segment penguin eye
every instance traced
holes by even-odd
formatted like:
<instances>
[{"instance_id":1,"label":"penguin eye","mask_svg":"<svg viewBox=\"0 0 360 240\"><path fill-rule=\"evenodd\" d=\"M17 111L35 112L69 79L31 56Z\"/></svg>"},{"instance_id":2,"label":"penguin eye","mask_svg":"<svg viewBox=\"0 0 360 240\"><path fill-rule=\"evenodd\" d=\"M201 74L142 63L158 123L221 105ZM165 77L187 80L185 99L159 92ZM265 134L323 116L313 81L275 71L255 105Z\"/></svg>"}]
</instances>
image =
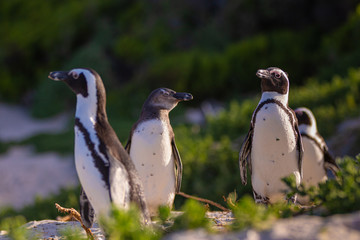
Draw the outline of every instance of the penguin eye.
<instances>
[{"instance_id":1,"label":"penguin eye","mask_svg":"<svg viewBox=\"0 0 360 240\"><path fill-rule=\"evenodd\" d=\"M79 75L77 72L72 72L71 74L74 79L78 79Z\"/></svg>"},{"instance_id":2,"label":"penguin eye","mask_svg":"<svg viewBox=\"0 0 360 240\"><path fill-rule=\"evenodd\" d=\"M281 78L281 73L275 71L271 73L273 74L272 75L276 78L278 79Z\"/></svg>"},{"instance_id":3,"label":"penguin eye","mask_svg":"<svg viewBox=\"0 0 360 240\"><path fill-rule=\"evenodd\" d=\"M169 92L162 89L161 90L162 94L165 96L169 96Z\"/></svg>"}]
</instances>

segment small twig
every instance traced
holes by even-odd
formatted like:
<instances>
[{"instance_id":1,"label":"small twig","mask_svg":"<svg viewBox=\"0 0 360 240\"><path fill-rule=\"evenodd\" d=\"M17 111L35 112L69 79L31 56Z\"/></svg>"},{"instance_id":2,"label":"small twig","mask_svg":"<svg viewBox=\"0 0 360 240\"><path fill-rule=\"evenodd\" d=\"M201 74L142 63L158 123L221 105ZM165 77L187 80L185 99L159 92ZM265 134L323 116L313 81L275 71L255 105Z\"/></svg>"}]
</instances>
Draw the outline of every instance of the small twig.
<instances>
[{"instance_id":1,"label":"small twig","mask_svg":"<svg viewBox=\"0 0 360 240\"><path fill-rule=\"evenodd\" d=\"M178 192L177 195L183 196L183 197L192 199L202 202L212 205L222 210L223 211L230 211L230 209L228 209L217 203L210 200L194 196L190 195L187 194L182 192Z\"/></svg>"},{"instance_id":2,"label":"small twig","mask_svg":"<svg viewBox=\"0 0 360 240\"><path fill-rule=\"evenodd\" d=\"M82 221L81 216L74 208L64 208L59 205L60 204L55 203L55 207L57 208L59 212L65 213L70 215L80 223L82 227L86 232L87 236L92 240L94 240L95 239L93 235L93 234L90 229L85 226Z\"/></svg>"}]
</instances>

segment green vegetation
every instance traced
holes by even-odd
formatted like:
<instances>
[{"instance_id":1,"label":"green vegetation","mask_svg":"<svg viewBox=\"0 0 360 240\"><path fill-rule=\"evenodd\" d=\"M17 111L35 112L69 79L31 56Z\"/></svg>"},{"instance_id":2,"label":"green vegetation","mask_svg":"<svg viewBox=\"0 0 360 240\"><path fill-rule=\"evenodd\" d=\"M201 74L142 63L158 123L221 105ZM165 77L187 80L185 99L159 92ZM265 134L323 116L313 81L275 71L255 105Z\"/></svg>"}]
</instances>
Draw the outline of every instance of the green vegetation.
<instances>
[{"instance_id":1,"label":"green vegetation","mask_svg":"<svg viewBox=\"0 0 360 240\"><path fill-rule=\"evenodd\" d=\"M327 210L322 212L323 215L328 215L342 213L348 213L360 210L359 200L360 202L360 154L355 159L350 157L345 157L338 162L341 170L336 175L336 179L331 179L323 183L320 183L318 188L312 187L308 189L302 185L298 188L295 187L293 181L286 179L286 183L292 190L292 194L296 193L302 196L307 195L315 205L324 207Z\"/></svg>"},{"instance_id":2,"label":"green vegetation","mask_svg":"<svg viewBox=\"0 0 360 240\"><path fill-rule=\"evenodd\" d=\"M146 240L148 239L153 240L160 239L161 235L158 231L150 226L143 226L140 220L140 215L139 211L135 206L131 206L128 211L120 210L113 207L110 218L101 218L100 223L103 227L107 235L107 239L112 240L122 239L137 240Z\"/></svg>"},{"instance_id":3,"label":"green vegetation","mask_svg":"<svg viewBox=\"0 0 360 240\"><path fill-rule=\"evenodd\" d=\"M279 4L275 1L255 3L249 0L239 2L234 0L196 3L177 0L170 4L166 1L149 2L144 0L102 1L62 1L61 4L36 0L25 4L20 0L0 3L0 33L3 37L0 41L3 50L0 55L1 76L0 89L0 99L18 101L36 85L36 90L31 100L37 117L53 114L69 106L69 95L59 90L64 87L57 86L52 87L47 78L48 72L52 70L73 68L81 66L94 68L104 77L107 86L115 91L129 87L136 90L140 85L145 91L164 85L180 91L191 91L197 98L196 102L210 97L222 99L258 90L258 83L250 80L258 68L273 65L281 66L293 76L292 84L301 84L311 76L318 76L322 81L326 81L335 74L345 74L349 67L356 67L360 52L359 41L360 6L355 1L345 0L340 3L315 0L310 3L304 0L295 3L289 2ZM51 101L45 107L43 100ZM322 8L326 15L317 10Z\"/></svg>"},{"instance_id":4,"label":"green vegetation","mask_svg":"<svg viewBox=\"0 0 360 240\"><path fill-rule=\"evenodd\" d=\"M5 230L7 232L8 236L11 240L28 240L35 239L35 237L31 237L28 235L24 225L26 223L26 219L22 216L14 216L16 217L11 217L1 220L0 224L0 228L1 230Z\"/></svg>"},{"instance_id":5,"label":"green vegetation","mask_svg":"<svg viewBox=\"0 0 360 240\"><path fill-rule=\"evenodd\" d=\"M207 210L204 206L194 200L190 199L185 202L186 203L182 206L181 211L184 213L179 216L175 218L173 226L171 228L172 231L179 230L194 229L201 228L210 229L210 225L209 221L206 217L205 219L205 214Z\"/></svg>"},{"instance_id":6,"label":"green vegetation","mask_svg":"<svg viewBox=\"0 0 360 240\"><path fill-rule=\"evenodd\" d=\"M292 216L296 213L300 212L299 208L294 205L290 204L283 203L279 203L272 205L266 206L255 203L252 197L246 195L239 199L239 201L235 204L231 206L235 219L230 228L233 230L239 230L251 227L260 230L264 230L270 227L275 220L281 218L287 218Z\"/></svg>"}]
</instances>

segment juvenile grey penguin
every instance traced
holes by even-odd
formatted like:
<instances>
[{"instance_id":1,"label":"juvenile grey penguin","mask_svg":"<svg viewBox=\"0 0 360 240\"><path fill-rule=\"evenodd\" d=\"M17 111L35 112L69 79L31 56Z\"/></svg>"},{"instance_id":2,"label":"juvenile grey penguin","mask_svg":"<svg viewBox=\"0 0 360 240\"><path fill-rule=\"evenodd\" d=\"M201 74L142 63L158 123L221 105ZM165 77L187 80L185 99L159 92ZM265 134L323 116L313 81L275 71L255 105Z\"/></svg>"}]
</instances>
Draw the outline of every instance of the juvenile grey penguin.
<instances>
[{"instance_id":1,"label":"juvenile grey penguin","mask_svg":"<svg viewBox=\"0 0 360 240\"><path fill-rule=\"evenodd\" d=\"M297 108L295 111L299 126L299 130L301 134L304 148L303 165L303 183L307 186L317 186L320 182L324 182L328 179L327 175L327 171L331 171L334 176L335 173L339 168L335 160L331 155L328 150L328 148L322 136L318 132L317 127L316 120L312 112L307 108L301 107L303 108Z\"/></svg>"},{"instance_id":2,"label":"juvenile grey penguin","mask_svg":"<svg viewBox=\"0 0 360 240\"><path fill-rule=\"evenodd\" d=\"M279 68L271 67L265 70L259 69L256 74L261 80L262 95L258 105L253 114L249 131L242 145L239 156L239 162L242 184L246 185L247 181L247 163L248 163L251 176L254 199L258 203L272 203L285 199L284 192L287 188L281 179L290 175L294 175L296 180L296 184L299 185L302 177L302 157L303 151L302 140L299 132L297 120L294 111L288 106L289 86L289 82L288 75Z\"/></svg>"},{"instance_id":3,"label":"juvenile grey penguin","mask_svg":"<svg viewBox=\"0 0 360 240\"><path fill-rule=\"evenodd\" d=\"M138 172L144 188L145 197L150 214L152 216L156 215L159 206L164 205L172 207L175 195L180 191L182 176L182 163L175 141L174 133L169 120L169 112L181 101L188 101L194 98L190 93L179 93L167 88L160 88L153 91L149 96L143 105L140 117L137 122L133 125L128 142L125 148L130 155L135 165Z\"/></svg>"},{"instance_id":4,"label":"juvenile grey penguin","mask_svg":"<svg viewBox=\"0 0 360 240\"><path fill-rule=\"evenodd\" d=\"M108 214L112 203L120 208L127 208L130 202L135 202L139 207L143 215L144 221L149 221L149 216L143 192L142 186L134 165L108 121L106 110L106 97L104 85L98 73L91 69L85 69L80 68L69 71L57 71L49 73L49 78L58 81L64 81L76 95L77 99L75 118L75 165L80 182L83 189L80 200L82 217L84 224L89 228L92 224L94 219L93 212L96 216Z\"/></svg>"}]
</instances>

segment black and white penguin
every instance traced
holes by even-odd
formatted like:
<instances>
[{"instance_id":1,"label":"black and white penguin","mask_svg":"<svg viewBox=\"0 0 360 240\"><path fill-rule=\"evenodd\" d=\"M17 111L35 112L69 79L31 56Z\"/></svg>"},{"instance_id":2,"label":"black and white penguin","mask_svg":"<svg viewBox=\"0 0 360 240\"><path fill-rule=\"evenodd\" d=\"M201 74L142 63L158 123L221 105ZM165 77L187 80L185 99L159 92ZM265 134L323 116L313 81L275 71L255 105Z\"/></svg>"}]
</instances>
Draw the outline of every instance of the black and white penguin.
<instances>
[{"instance_id":1,"label":"black and white penguin","mask_svg":"<svg viewBox=\"0 0 360 240\"><path fill-rule=\"evenodd\" d=\"M301 133L304 148L303 165L303 178L302 182L306 186L317 186L321 182L328 180L327 173L329 170L334 175L339 168L334 159L329 152L326 144L322 136L318 132L317 127L316 120L313 114L310 109L303 107L295 109L295 113L298 120L300 135Z\"/></svg>"},{"instance_id":2,"label":"black and white penguin","mask_svg":"<svg viewBox=\"0 0 360 240\"><path fill-rule=\"evenodd\" d=\"M271 203L285 199L284 192L287 188L281 179L290 175L294 175L296 180L296 184L299 185L302 177L302 157L303 151L302 140L299 132L297 120L294 111L288 106L289 86L289 82L288 75L279 68L271 67L265 70L258 70L256 74L261 80L262 95L259 103L253 114L249 131L242 145L239 156L239 162L242 184L246 185L247 181L247 163L248 163L251 176L254 198L257 203Z\"/></svg>"},{"instance_id":3,"label":"black and white penguin","mask_svg":"<svg viewBox=\"0 0 360 240\"><path fill-rule=\"evenodd\" d=\"M109 124L106 112L106 97L104 85L98 73L91 69L84 69L80 68L69 71L57 71L49 73L49 78L53 80L65 82L77 96L75 119L75 164L78 176L83 190L80 201L82 217L86 226L89 227L93 224L93 217L92 206L96 216L108 214L112 203L120 208L127 208L131 202L135 202L139 207L143 215L144 221L149 221L149 217L142 186L134 165L129 156L121 144L113 129Z\"/></svg>"},{"instance_id":4,"label":"black and white penguin","mask_svg":"<svg viewBox=\"0 0 360 240\"><path fill-rule=\"evenodd\" d=\"M175 141L174 133L169 120L169 112L181 101L188 101L194 98L190 93L179 93L167 88L160 88L153 91L149 96L143 105L140 117L133 126L125 149L129 154L135 165L138 172L144 188L145 197L151 217L157 214L159 206L164 205L172 207L175 195L180 191L182 176L182 163Z\"/></svg>"}]
</instances>

